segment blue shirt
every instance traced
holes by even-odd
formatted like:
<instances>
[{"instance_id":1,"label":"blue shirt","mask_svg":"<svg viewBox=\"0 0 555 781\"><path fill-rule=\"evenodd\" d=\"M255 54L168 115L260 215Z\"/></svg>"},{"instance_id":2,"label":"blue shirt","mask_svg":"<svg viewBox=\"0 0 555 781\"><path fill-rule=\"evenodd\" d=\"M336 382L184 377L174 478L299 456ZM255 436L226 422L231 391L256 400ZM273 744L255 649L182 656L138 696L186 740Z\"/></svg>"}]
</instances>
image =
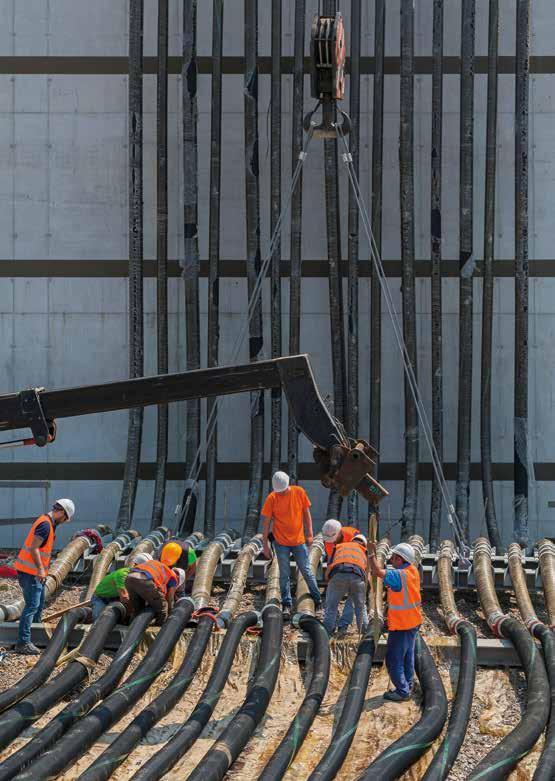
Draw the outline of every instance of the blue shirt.
<instances>
[{"instance_id":1,"label":"blue shirt","mask_svg":"<svg viewBox=\"0 0 555 781\"><path fill-rule=\"evenodd\" d=\"M386 574L383 580L385 586L389 587L392 591L396 592L400 592L402 589L402 582L400 574L400 570L404 569L411 565L406 561L401 567L396 569L392 568L387 568Z\"/></svg>"}]
</instances>

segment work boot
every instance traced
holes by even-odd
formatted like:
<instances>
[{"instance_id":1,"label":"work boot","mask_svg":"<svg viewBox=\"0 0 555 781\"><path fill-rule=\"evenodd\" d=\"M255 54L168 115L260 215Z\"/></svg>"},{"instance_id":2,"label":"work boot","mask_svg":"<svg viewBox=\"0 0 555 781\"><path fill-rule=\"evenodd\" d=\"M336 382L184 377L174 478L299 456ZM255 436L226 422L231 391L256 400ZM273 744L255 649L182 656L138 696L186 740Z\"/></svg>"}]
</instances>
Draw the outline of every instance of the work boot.
<instances>
[{"instance_id":1,"label":"work boot","mask_svg":"<svg viewBox=\"0 0 555 781\"><path fill-rule=\"evenodd\" d=\"M282 610L283 621L288 623L291 619L291 607L287 606L284 606Z\"/></svg>"},{"instance_id":2,"label":"work boot","mask_svg":"<svg viewBox=\"0 0 555 781\"><path fill-rule=\"evenodd\" d=\"M22 655L40 655L42 651L31 642L28 643L17 643L14 649L14 653Z\"/></svg>"},{"instance_id":3,"label":"work boot","mask_svg":"<svg viewBox=\"0 0 555 781\"><path fill-rule=\"evenodd\" d=\"M410 700L410 694L402 695L395 690L393 691L388 691L384 693L383 698L385 700L391 701L396 703L405 702Z\"/></svg>"},{"instance_id":4,"label":"work boot","mask_svg":"<svg viewBox=\"0 0 555 781\"><path fill-rule=\"evenodd\" d=\"M348 633L348 627L346 628L338 628L338 629L335 636L337 640L341 640L345 639Z\"/></svg>"}]
</instances>

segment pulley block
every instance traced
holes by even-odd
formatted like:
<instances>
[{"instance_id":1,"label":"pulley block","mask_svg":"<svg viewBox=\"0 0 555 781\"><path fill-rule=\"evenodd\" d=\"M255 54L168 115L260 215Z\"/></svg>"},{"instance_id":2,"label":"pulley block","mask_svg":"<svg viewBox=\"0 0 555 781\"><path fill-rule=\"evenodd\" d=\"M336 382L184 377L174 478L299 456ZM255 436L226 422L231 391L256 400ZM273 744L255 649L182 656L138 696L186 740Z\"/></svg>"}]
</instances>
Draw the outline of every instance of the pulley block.
<instances>
[{"instance_id":1,"label":"pulley block","mask_svg":"<svg viewBox=\"0 0 555 781\"><path fill-rule=\"evenodd\" d=\"M317 100L330 100L335 101L343 99L345 90L345 65L346 53L345 30L342 14L337 12L334 16L315 16L313 21L311 39L311 89L313 98Z\"/></svg>"}]
</instances>

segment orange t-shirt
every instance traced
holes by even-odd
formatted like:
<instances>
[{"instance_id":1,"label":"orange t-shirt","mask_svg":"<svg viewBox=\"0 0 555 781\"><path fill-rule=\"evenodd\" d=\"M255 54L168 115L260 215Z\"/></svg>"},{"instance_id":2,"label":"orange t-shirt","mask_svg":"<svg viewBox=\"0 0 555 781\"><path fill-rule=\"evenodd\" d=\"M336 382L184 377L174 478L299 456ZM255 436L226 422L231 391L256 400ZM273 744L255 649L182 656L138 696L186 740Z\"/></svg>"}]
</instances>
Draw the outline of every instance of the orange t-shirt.
<instances>
[{"instance_id":1,"label":"orange t-shirt","mask_svg":"<svg viewBox=\"0 0 555 781\"><path fill-rule=\"evenodd\" d=\"M297 546L305 543L305 536L303 522L303 511L309 508L311 503L304 489L294 485L289 487L289 491L281 493L271 492L264 503L261 514L273 520L272 531L275 539L278 544L286 546Z\"/></svg>"}]
</instances>

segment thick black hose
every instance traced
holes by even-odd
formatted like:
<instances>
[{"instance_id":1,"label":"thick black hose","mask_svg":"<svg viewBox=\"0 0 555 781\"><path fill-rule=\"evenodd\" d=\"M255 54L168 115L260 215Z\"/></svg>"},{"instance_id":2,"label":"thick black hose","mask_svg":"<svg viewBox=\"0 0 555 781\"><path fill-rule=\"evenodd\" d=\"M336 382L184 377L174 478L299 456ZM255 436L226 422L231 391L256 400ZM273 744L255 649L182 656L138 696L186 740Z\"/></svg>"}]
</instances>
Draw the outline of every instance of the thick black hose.
<instances>
[{"instance_id":1,"label":"thick black hose","mask_svg":"<svg viewBox=\"0 0 555 781\"><path fill-rule=\"evenodd\" d=\"M221 190L222 134L222 69L224 6L223 0L213 0L212 51L211 131L210 154L209 240L208 289L207 297L208 313L207 344L207 367L213 367L219 364L219 286ZM206 447L205 517L204 532L207 537L214 537L215 531L217 444L217 420L216 399L207 399L207 421L213 420L212 436Z\"/></svg>"},{"instance_id":2,"label":"thick black hose","mask_svg":"<svg viewBox=\"0 0 555 781\"><path fill-rule=\"evenodd\" d=\"M128 87L129 177L129 330L129 376L134 379L144 374L143 273L143 58L144 0L129 0L129 68ZM130 529L132 521L138 482L143 423L143 408L132 408L129 412L127 451L118 519L118 529Z\"/></svg>"},{"instance_id":3,"label":"thick black hose","mask_svg":"<svg viewBox=\"0 0 555 781\"><path fill-rule=\"evenodd\" d=\"M144 738L150 729L174 707L189 687L205 653L214 624L212 617L208 615L200 616L197 628L189 645L184 660L172 681L167 684L162 693L149 703L118 736L110 745L80 777L81 781L105 781L126 759L142 738Z\"/></svg>"},{"instance_id":4,"label":"thick black hose","mask_svg":"<svg viewBox=\"0 0 555 781\"><path fill-rule=\"evenodd\" d=\"M28 765L43 753L67 732L69 728L103 698L109 694L118 683L131 661L135 650L146 629L154 617L154 612L150 609L141 613L134 619L106 673L84 691L25 744L22 748L5 759L0 765L0 781L10 781L20 770Z\"/></svg>"},{"instance_id":5,"label":"thick black hose","mask_svg":"<svg viewBox=\"0 0 555 781\"><path fill-rule=\"evenodd\" d=\"M472 771L469 780L485 779L489 781L506 778L524 755L532 749L544 730L550 711L550 689L544 662L534 641L524 627L514 619L507 617L502 624L502 632L514 645L527 678L527 695L526 710L519 725L501 741L482 760Z\"/></svg>"},{"instance_id":6,"label":"thick black hose","mask_svg":"<svg viewBox=\"0 0 555 781\"><path fill-rule=\"evenodd\" d=\"M5 710L37 688L47 680L63 650L68 640L69 635L77 623L82 622L90 611L84 607L74 609L63 615L56 628L46 648L32 669L10 688L0 694L0 712Z\"/></svg>"},{"instance_id":7,"label":"thick black hose","mask_svg":"<svg viewBox=\"0 0 555 781\"><path fill-rule=\"evenodd\" d=\"M442 781L447 778L464 740L471 714L477 664L477 647L476 630L470 622L464 621L457 625L457 632L461 640L460 663L456 694L445 736L422 780L423 781Z\"/></svg>"},{"instance_id":8,"label":"thick black hose","mask_svg":"<svg viewBox=\"0 0 555 781\"><path fill-rule=\"evenodd\" d=\"M281 610L272 604L263 609L263 631L260 651L253 681L246 698L239 711L219 737L217 741L203 758L189 777L189 781L221 781L249 740L265 713L274 690L279 672L283 631L283 620Z\"/></svg>"},{"instance_id":9,"label":"thick black hose","mask_svg":"<svg viewBox=\"0 0 555 781\"><path fill-rule=\"evenodd\" d=\"M329 637L321 622L312 616L304 615L299 619L299 625L301 629L309 634L312 640L313 666L312 674L306 695L288 731L259 776L258 781L272 781L282 778L301 747L304 740L319 710L328 685L330 668L330 660Z\"/></svg>"},{"instance_id":10,"label":"thick black hose","mask_svg":"<svg viewBox=\"0 0 555 781\"><path fill-rule=\"evenodd\" d=\"M160 375L168 373L168 154L168 20L169 0L158 0L158 63L157 86L157 178L156 189L157 274L157 373ZM165 502L168 446L168 404L160 404L157 409L157 450L154 494L151 521L151 530L162 524Z\"/></svg>"},{"instance_id":11,"label":"thick black hose","mask_svg":"<svg viewBox=\"0 0 555 781\"><path fill-rule=\"evenodd\" d=\"M351 674L347 693L343 708L329 746L324 755L310 776L308 781L330 781L334 778L344 762L354 737L356 729L364 703L375 650L374 640L372 634L374 628L370 628L362 640L358 648Z\"/></svg>"},{"instance_id":12,"label":"thick black hose","mask_svg":"<svg viewBox=\"0 0 555 781\"><path fill-rule=\"evenodd\" d=\"M535 627L534 635L539 638L542 644L550 688L551 711L546 733L544 746L532 781L551 781L555 776L555 636L552 630L543 624Z\"/></svg>"},{"instance_id":13,"label":"thick black hose","mask_svg":"<svg viewBox=\"0 0 555 781\"><path fill-rule=\"evenodd\" d=\"M246 230L247 255L246 264L249 308L252 303L252 313L249 323L249 360L254 363L263 357L264 343L262 304L260 295L253 304L252 298L255 293L256 283L261 269L260 222L259 143L258 120L258 0L244 0L245 35L244 122L245 156ZM250 454L249 485L243 535L247 539L255 535L258 529L263 486L264 448L264 417L265 405L264 390L250 392Z\"/></svg>"},{"instance_id":14,"label":"thick black hose","mask_svg":"<svg viewBox=\"0 0 555 781\"><path fill-rule=\"evenodd\" d=\"M386 18L386 0L375 0L375 26L374 49L375 69L373 83L372 171L372 230L378 252L381 257L382 245L383 170L384 84L385 36ZM382 307L380 283L372 264L371 275L370 310L371 325L370 330L370 401L369 440L380 451L381 405L381 355L382 351L381 336L381 317ZM376 457L375 477L379 476L379 462Z\"/></svg>"},{"instance_id":15,"label":"thick black hose","mask_svg":"<svg viewBox=\"0 0 555 781\"><path fill-rule=\"evenodd\" d=\"M183 234L184 238L183 275L185 299L186 334L186 364L188 371L201 367L199 283L200 271L198 217L198 102L197 98L198 80L197 49L197 0L184 0L183 4L182 73L183 188ZM185 476L195 475L198 464L197 455L200 442L201 399L194 399L186 402ZM186 479L179 529L181 534L188 535L194 530L196 507L196 479ZM205 533L209 536L214 536L214 528L205 523Z\"/></svg>"},{"instance_id":16,"label":"thick black hose","mask_svg":"<svg viewBox=\"0 0 555 781\"><path fill-rule=\"evenodd\" d=\"M414 75L415 69L414 46L414 0L401 0L401 28L400 95L401 102L399 151L401 230L403 333L408 357L416 377L417 371L416 295L415 290L415 222L414 199ZM415 528L418 500L419 423L416 405L413 399L408 381L405 376L405 461L406 465L402 517L402 536L407 537L415 533Z\"/></svg>"},{"instance_id":17,"label":"thick black hose","mask_svg":"<svg viewBox=\"0 0 555 781\"><path fill-rule=\"evenodd\" d=\"M431 362L432 428L433 439L440 461L443 461L443 366L442 291L442 171L443 149L443 63L444 41L444 0L434 0L433 9L432 117L431 148L431 217L430 222L431 244ZM442 500L440 481L434 474L431 491L429 542L432 551L436 551L440 541Z\"/></svg>"},{"instance_id":18,"label":"thick black hose","mask_svg":"<svg viewBox=\"0 0 555 781\"><path fill-rule=\"evenodd\" d=\"M291 198L290 263L289 310L289 354L294 355L300 353L301 293L302 263L302 225L303 181L301 169L300 178ZM293 85L292 94L292 172L296 168L303 145L304 69L306 6L306 0L295 0ZM288 426L288 470L292 484L298 482L298 430L292 415L289 415Z\"/></svg>"},{"instance_id":19,"label":"thick black hose","mask_svg":"<svg viewBox=\"0 0 555 781\"><path fill-rule=\"evenodd\" d=\"M270 199L270 234L273 235L279 220L281 211L281 183L282 149L281 135L282 125L282 75L281 68L282 40L282 19L283 5L282 0L272 0L271 43L272 68L271 73L271 135L270 144L271 148ZM282 338L281 295L281 232L276 241L271 264L271 358L279 358L283 355ZM272 473L280 469L281 459L282 403L282 388L274 388L271 392L271 419L270 460Z\"/></svg>"},{"instance_id":20,"label":"thick black hose","mask_svg":"<svg viewBox=\"0 0 555 781\"><path fill-rule=\"evenodd\" d=\"M460 181L459 204L460 209L459 310L459 376L456 510L462 526L464 539L469 538L469 508L471 441L473 342L473 289L476 260L474 255L473 238L474 94L474 73L476 0L462 0L461 7L462 18L461 47L460 134Z\"/></svg>"},{"instance_id":21,"label":"thick black hose","mask_svg":"<svg viewBox=\"0 0 555 781\"><path fill-rule=\"evenodd\" d=\"M423 710L421 718L413 727L378 756L360 777L358 781L368 781L378 779L382 781L393 781L398 778L429 749L442 730L447 718L448 706L444 687L433 659L422 637L418 635L416 645L415 666L423 693Z\"/></svg>"},{"instance_id":22,"label":"thick black hose","mask_svg":"<svg viewBox=\"0 0 555 781\"><path fill-rule=\"evenodd\" d=\"M145 657L131 676L115 691L76 724L49 750L17 777L18 781L37 781L57 777L92 746L96 740L122 718L144 694L162 670L193 611L193 602L187 598L179 603L162 626L156 638Z\"/></svg>"},{"instance_id":23,"label":"thick black hose","mask_svg":"<svg viewBox=\"0 0 555 781\"><path fill-rule=\"evenodd\" d=\"M236 650L246 630L258 622L258 614L252 610L238 616L231 624L227 631L216 659L207 686L190 716L174 736L158 751L150 759L133 777L133 781L156 781L165 775L193 745L210 719L227 681Z\"/></svg>"},{"instance_id":24,"label":"thick black hose","mask_svg":"<svg viewBox=\"0 0 555 781\"><path fill-rule=\"evenodd\" d=\"M0 717L0 749L4 749L26 728L76 687L88 675L88 666L93 666L101 654L107 637L123 613L123 607L117 603L107 607L89 631L80 648L79 656L72 662L53 680L13 706Z\"/></svg>"}]
</instances>

